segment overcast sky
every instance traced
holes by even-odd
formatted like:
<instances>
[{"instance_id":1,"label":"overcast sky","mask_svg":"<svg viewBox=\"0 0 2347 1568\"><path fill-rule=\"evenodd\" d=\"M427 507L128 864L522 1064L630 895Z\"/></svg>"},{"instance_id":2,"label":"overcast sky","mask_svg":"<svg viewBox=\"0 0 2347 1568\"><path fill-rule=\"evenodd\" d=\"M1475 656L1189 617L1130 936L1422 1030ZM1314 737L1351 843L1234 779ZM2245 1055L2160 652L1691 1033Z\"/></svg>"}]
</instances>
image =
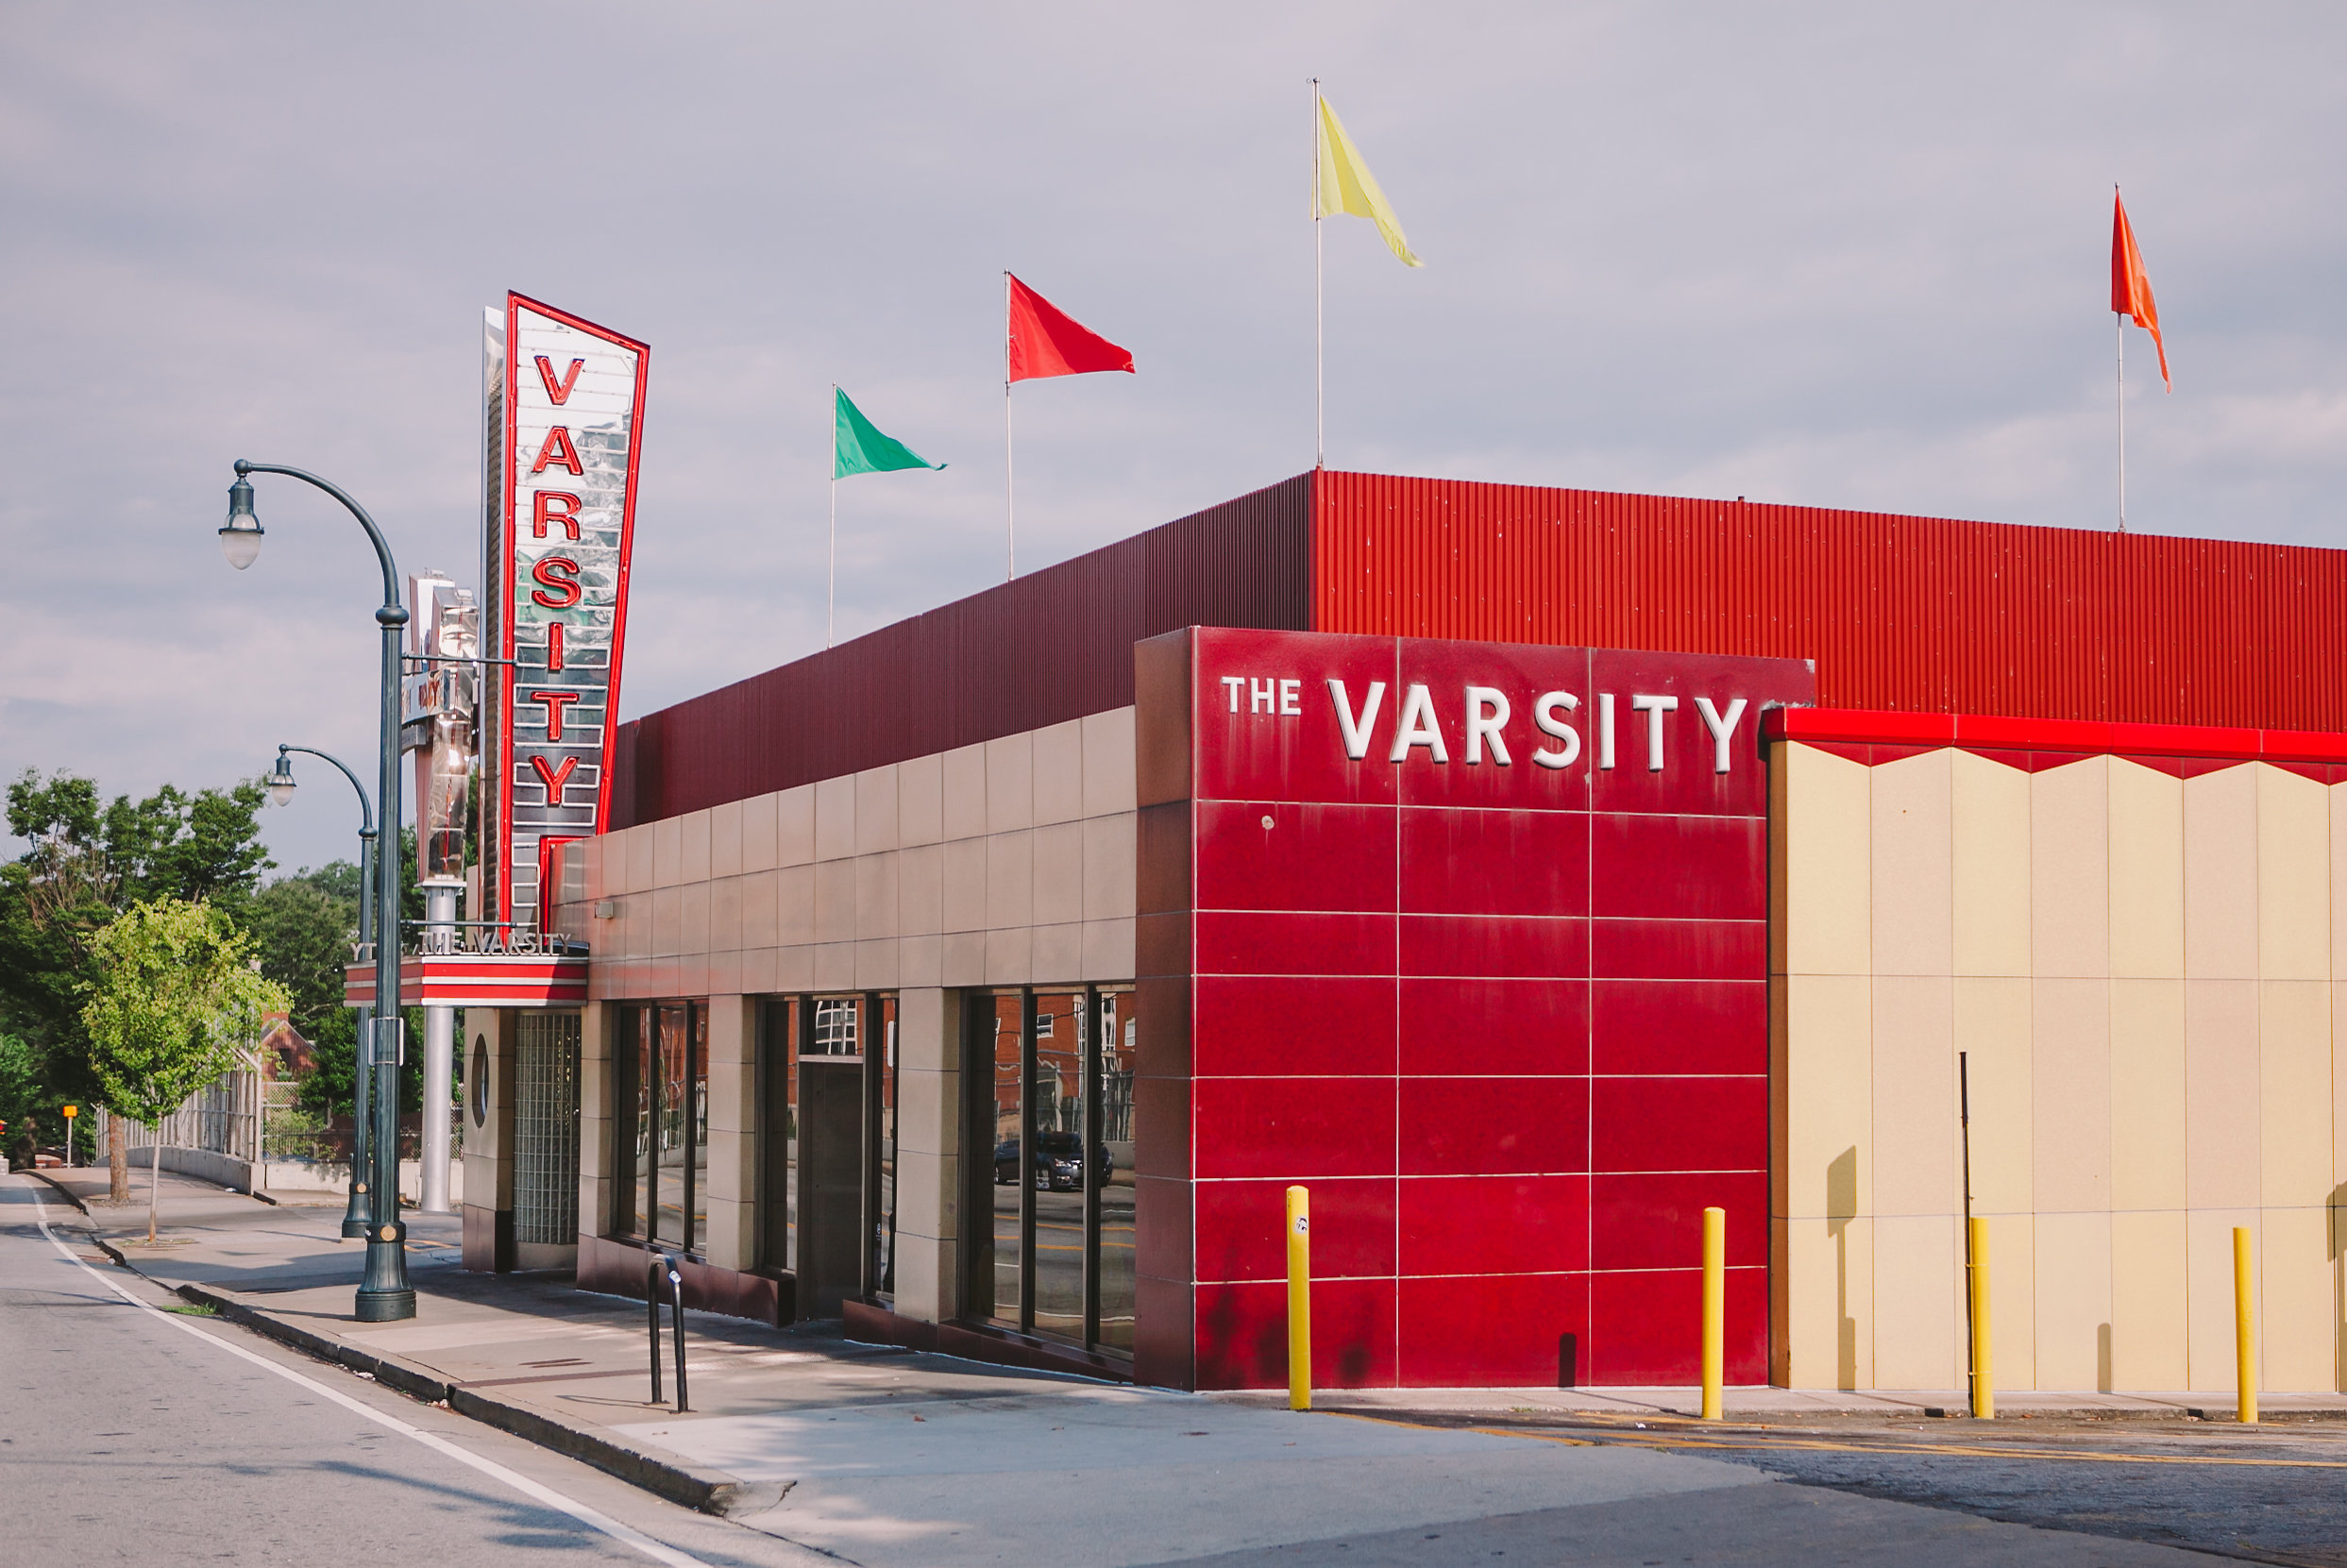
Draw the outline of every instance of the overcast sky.
<instances>
[{"instance_id":1,"label":"overcast sky","mask_svg":"<svg viewBox=\"0 0 2347 1568\"><path fill-rule=\"evenodd\" d=\"M314 467L359 494L390 531L403 568L477 575L480 309L517 288L652 345L624 715L632 717L820 647L832 380L881 425L949 469L854 478L839 487L843 637L997 581L1003 553L1002 268L1135 352L1140 373L1031 383L1019 389L1021 564L1043 565L1311 465L1310 76L1318 74L1427 265L1402 269L1361 219L1327 227L1328 459L1332 466L2106 528L2114 515L2110 192L2122 181L2167 329L2177 390L2161 395L2148 340L2130 329L2129 520L2135 529L2347 547L2337 497L2347 470L2346 13L2328 6L1190 5L1134 7L12 4L0 8L0 148L8 479L0 495L0 770L73 768L114 793L256 775L281 739L372 758L377 577L357 528L290 481L261 482L267 548L252 571L230 572L214 540L235 456ZM294 807L263 818L285 868L350 852L348 793L313 764Z\"/></svg>"}]
</instances>

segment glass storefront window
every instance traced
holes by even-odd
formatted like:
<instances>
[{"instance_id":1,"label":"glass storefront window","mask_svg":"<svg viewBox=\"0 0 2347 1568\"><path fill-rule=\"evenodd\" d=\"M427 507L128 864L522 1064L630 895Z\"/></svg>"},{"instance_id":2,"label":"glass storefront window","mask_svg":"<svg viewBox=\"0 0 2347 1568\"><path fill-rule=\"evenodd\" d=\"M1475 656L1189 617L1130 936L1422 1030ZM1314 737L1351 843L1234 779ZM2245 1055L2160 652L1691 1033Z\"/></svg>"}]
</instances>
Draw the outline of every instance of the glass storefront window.
<instances>
[{"instance_id":1,"label":"glass storefront window","mask_svg":"<svg viewBox=\"0 0 2347 1568\"><path fill-rule=\"evenodd\" d=\"M795 996L764 998L759 1008L758 1090L760 1108L760 1265L767 1271L785 1273L797 1268L800 1192L799 1059L803 1002Z\"/></svg>"},{"instance_id":2,"label":"glass storefront window","mask_svg":"<svg viewBox=\"0 0 2347 1568\"><path fill-rule=\"evenodd\" d=\"M879 1054L870 1083L875 1124L872 1129L873 1182L876 1210L872 1222L872 1251L867 1274L876 1294L893 1299L896 1223L899 1056L896 998L884 997L866 1000L866 1007L875 1015L871 1030Z\"/></svg>"},{"instance_id":3,"label":"glass storefront window","mask_svg":"<svg viewBox=\"0 0 2347 1568\"><path fill-rule=\"evenodd\" d=\"M699 1247L706 1233L707 1008L701 1003L675 1003L625 1010L622 1037L632 1045L620 1056L631 1081L622 1087L622 1100L633 1111L620 1128L628 1164L620 1186L629 1202L619 1226L622 1234L690 1253Z\"/></svg>"},{"instance_id":4,"label":"glass storefront window","mask_svg":"<svg viewBox=\"0 0 2347 1568\"><path fill-rule=\"evenodd\" d=\"M1139 1023L1131 992L1095 989L1017 992L972 998L965 1072L972 1115L971 1142L992 1122L991 1225L984 1235L972 1228L968 1283L970 1315L1123 1355L1132 1353L1135 1273L1131 1097Z\"/></svg>"}]
</instances>

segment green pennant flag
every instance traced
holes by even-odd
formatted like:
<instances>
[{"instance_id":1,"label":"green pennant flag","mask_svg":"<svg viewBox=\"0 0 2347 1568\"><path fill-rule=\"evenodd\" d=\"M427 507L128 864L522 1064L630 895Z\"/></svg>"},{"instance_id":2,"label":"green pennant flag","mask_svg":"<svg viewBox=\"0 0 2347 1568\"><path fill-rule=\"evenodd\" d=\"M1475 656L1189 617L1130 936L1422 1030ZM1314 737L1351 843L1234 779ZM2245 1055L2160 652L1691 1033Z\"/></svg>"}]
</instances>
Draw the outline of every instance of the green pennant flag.
<instances>
[{"instance_id":1,"label":"green pennant flag","mask_svg":"<svg viewBox=\"0 0 2347 1568\"><path fill-rule=\"evenodd\" d=\"M929 463L902 443L879 430L840 388L835 386L836 413L835 479L859 474L919 468L943 468L946 464Z\"/></svg>"}]
</instances>

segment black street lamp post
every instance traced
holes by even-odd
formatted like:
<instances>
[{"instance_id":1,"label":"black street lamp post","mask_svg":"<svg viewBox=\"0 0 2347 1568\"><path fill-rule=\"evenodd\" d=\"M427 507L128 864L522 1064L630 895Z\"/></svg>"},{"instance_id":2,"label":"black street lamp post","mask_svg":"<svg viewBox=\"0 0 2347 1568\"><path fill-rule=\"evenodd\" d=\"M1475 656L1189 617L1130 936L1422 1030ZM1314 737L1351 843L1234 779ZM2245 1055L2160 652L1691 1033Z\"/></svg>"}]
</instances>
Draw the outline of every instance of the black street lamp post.
<instances>
[{"instance_id":1,"label":"black street lamp post","mask_svg":"<svg viewBox=\"0 0 2347 1568\"><path fill-rule=\"evenodd\" d=\"M366 1070L372 1072L373 1147L365 1268L356 1300L356 1318L363 1322L395 1321L415 1316L415 1295L407 1274L404 1248L405 1226L398 1217L398 1048L401 1027L398 880L396 852L378 853L375 869L376 1011L372 1038L362 1041ZM401 602L396 563L384 536L364 509L338 486L303 469L236 460L228 516L218 531L228 562L242 571L257 558L263 531L253 512L253 491L247 476L258 471L297 479L335 497L362 524L377 554L383 578L383 602L375 613L381 649L379 803L384 831L395 832L401 817L399 738L403 630L410 616Z\"/></svg>"},{"instance_id":2,"label":"black street lamp post","mask_svg":"<svg viewBox=\"0 0 2347 1568\"><path fill-rule=\"evenodd\" d=\"M296 786L288 753L297 752L319 757L337 768L351 784L362 806L360 913L358 939L363 951L373 948L377 835L370 799L353 771L336 757L314 749L279 744L277 764L264 782L270 797L279 806L288 804ZM375 1010L371 1003L358 1008L357 1045L354 1054L353 1145L347 1205L340 1234L346 1239L363 1239L370 1231L367 1158L373 1141L369 1134L370 1082L365 1061Z\"/></svg>"}]
</instances>

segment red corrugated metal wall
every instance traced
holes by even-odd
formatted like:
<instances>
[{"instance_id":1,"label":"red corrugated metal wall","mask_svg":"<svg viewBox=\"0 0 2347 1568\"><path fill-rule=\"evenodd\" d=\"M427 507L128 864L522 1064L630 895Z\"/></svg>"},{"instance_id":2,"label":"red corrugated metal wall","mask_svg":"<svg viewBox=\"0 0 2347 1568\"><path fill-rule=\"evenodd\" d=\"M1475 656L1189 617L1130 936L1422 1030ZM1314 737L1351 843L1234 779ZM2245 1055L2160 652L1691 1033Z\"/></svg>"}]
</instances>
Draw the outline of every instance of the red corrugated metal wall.
<instances>
[{"instance_id":1,"label":"red corrugated metal wall","mask_svg":"<svg viewBox=\"0 0 2347 1568\"><path fill-rule=\"evenodd\" d=\"M2347 624L2347 550L2038 528L1817 509L1328 472L1314 477L1312 630L1814 658L1826 706L2081 719L2347 731L2341 627Z\"/></svg>"},{"instance_id":2,"label":"red corrugated metal wall","mask_svg":"<svg viewBox=\"0 0 2347 1568\"><path fill-rule=\"evenodd\" d=\"M1060 722L1133 702L1133 643L1192 624L1304 630L1308 612L1309 476L1300 476L620 726L615 755L614 827L622 827Z\"/></svg>"}]
</instances>

